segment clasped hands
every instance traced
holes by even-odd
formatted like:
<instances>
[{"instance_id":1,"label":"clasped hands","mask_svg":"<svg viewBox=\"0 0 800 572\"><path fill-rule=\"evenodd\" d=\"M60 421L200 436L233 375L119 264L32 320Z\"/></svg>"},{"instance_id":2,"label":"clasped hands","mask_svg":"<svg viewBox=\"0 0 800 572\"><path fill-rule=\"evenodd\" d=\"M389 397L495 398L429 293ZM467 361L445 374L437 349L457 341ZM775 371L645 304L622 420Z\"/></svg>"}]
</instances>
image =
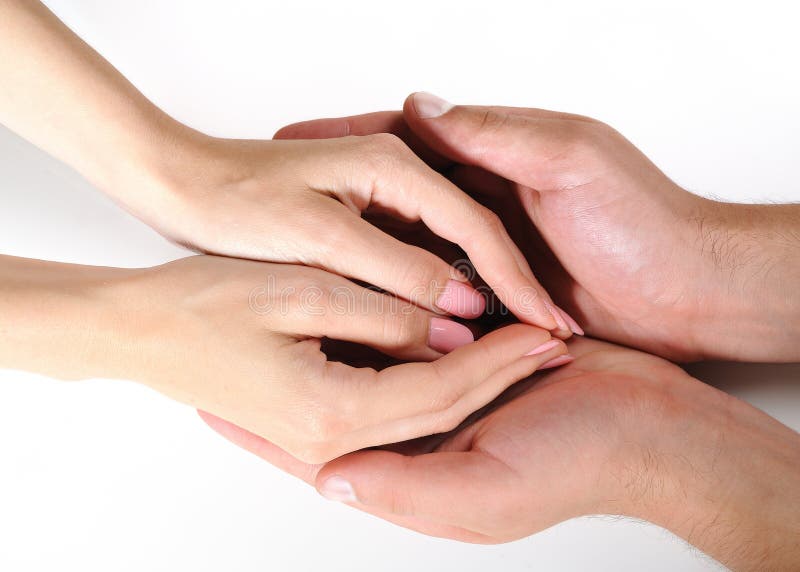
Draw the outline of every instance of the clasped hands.
<instances>
[{"instance_id":1,"label":"clasped hands","mask_svg":"<svg viewBox=\"0 0 800 572\"><path fill-rule=\"evenodd\" d=\"M677 186L614 128L585 117L536 109L453 106L430 94L416 93L402 111L306 122L283 128L272 141L227 140L195 132L142 103L148 112L111 135L129 158L123 162L102 140L88 139L77 157L67 139L43 143L162 234L203 253L150 269L105 269L7 259L7 284L21 300L4 310L20 324L45 299L48 319L68 345L51 364L21 332L2 347L4 364L72 379L95 377L134 379L197 408L210 426L234 442L314 485L323 495L425 533L474 542L502 542L526 536L574 516L599 513L633 516L661 524L735 569L780 569L797 560L800 525L800 436L749 405L696 380L670 361L705 359L785 362L799 359L800 305L792 287L798 283L797 210L792 206L733 205L704 199Z\"/></svg>"},{"instance_id":2,"label":"clasped hands","mask_svg":"<svg viewBox=\"0 0 800 572\"><path fill-rule=\"evenodd\" d=\"M0 58L0 123L69 165L146 223L202 254L146 269L101 268L0 256L1 366L68 379L105 378L135 380L201 410L204 419L227 438L314 485L323 495L425 533L475 542L500 542L522 537L574 516L596 513L628 515L659 523L736 570L796 570L800 561L800 435L749 405L692 378L669 360L800 361L800 212L797 205L733 205L701 198L676 185L615 129L586 117L536 109L454 106L425 92L411 95L402 111L299 123L282 130L270 142L224 139L199 133L164 113L37 1L0 1L1 44L12 57Z\"/></svg>"},{"instance_id":3,"label":"clasped hands","mask_svg":"<svg viewBox=\"0 0 800 572\"><path fill-rule=\"evenodd\" d=\"M425 162L482 205L478 215L458 218L476 208L472 202L427 211L418 205L445 184L426 169L428 179L400 190L401 199L365 200L357 206L373 224L402 241L354 239L336 221L314 224L334 244L324 268L366 279L401 297L410 290L396 286L397 270L415 286L437 273L430 269L486 246L486 257L472 257L479 276L509 299L507 286L531 280L528 263L553 297L581 322L593 339L558 340L583 331L568 314L535 315L509 304L518 320L551 329L519 324L503 327L432 362L391 366L377 374L371 369L345 370L364 400L355 403L329 377L317 377L309 405L327 409L335 423L314 426L315 447L286 448L209 413L200 413L210 426L237 444L316 486L323 495L424 533L473 542L501 542L523 537L575 516L598 513L629 515L661 524L731 566L750 569L792 554L783 544L798 532L797 504L777 506L767 520L761 519L763 497L787 494L797 501L798 434L752 407L697 380L667 360L721 359L786 362L796 358L797 326L787 312L786 282L778 280L771 291L751 282L752 273L738 250L777 256L766 237L781 217L767 207L721 204L695 196L674 184L628 141L606 125L584 117L533 109L454 107L427 93L410 96L403 111L300 123L280 130L275 139L379 142L380 166L406 184L408 145ZM305 332L354 340L401 359L431 360L438 357L424 334L437 306L422 304L409 325L348 318L346 327ZM352 453L323 464L344 449L328 446L357 422L369 426L367 445L405 440L392 446ZM408 421L384 423L390 415L407 416L401 405L415 399L434 408ZM353 241L352 257L376 270L369 276L333 262ZM513 269L508 252L523 270L509 275L487 264L493 255ZM255 400L251 413L277 419L273 404ZM397 223L384 212L426 222L428 228ZM461 300L472 300L470 291L458 277ZM381 368L389 363L373 356L364 363ZM475 319L480 312L449 310L456 315ZM532 374L546 363L562 367ZM341 279L319 272L321 282ZM359 359L348 345L344 358ZM340 364L328 362L325 367L345 371ZM762 230L752 220L770 221ZM436 261L413 270L419 261ZM375 133L394 134L375 141ZM250 429L262 427L254 416Z\"/></svg>"}]
</instances>

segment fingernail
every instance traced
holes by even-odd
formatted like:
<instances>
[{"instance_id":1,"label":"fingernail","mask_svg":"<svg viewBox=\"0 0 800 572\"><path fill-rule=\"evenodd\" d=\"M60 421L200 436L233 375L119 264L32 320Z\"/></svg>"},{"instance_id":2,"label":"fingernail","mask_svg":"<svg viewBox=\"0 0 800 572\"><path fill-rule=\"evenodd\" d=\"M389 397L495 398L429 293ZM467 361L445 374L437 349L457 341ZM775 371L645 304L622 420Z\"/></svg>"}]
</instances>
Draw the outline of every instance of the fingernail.
<instances>
[{"instance_id":1,"label":"fingernail","mask_svg":"<svg viewBox=\"0 0 800 572\"><path fill-rule=\"evenodd\" d=\"M572 317L561 308L557 307L560 313L569 326L569 329L575 334L582 336L586 335L584 331L580 326Z\"/></svg>"},{"instance_id":2,"label":"fingernail","mask_svg":"<svg viewBox=\"0 0 800 572\"><path fill-rule=\"evenodd\" d=\"M468 284L451 279L447 283L444 289L438 297L436 301L436 306L443 311L460 317L469 319L476 318L484 313L486 302L482 295L474 289Z\"/></svg>"},{"instance_id":3,"label":"fingernail","mask_svg":"<svg viewBox=\"0 0 800 572\"><path fill-rule=\"evenodd\" d=\"M334 475L325 480L320 487L319 491L322 496L328 500L340 502L356 502L357 498L354 490L352 486L347 480L340 476Z\"/></svg>"},{"instance_id":4,"label":"fingernail","mask_svg":"<svg viewBox=\"0 0 800 572\"><path fill-rule=\"evenodd\" d=\"M559 310L554 305L549 302L545 301L545 305L548 309L555 321L557 325L557 330L562 331L570 332L571 331L567 323Z\"/></svg>"},{"instance_id":5,"label":"fingernail","mask_svg":"<svg viewBox=\"0 0 800 572\"><path fill-rule=\"evenodd\" d=\"M425 119L439 117L454 107L454 105L439 97L427 92L416 92L413 97L413 103L414 109L419 118Z\"/></svg>"},{"instance_id":6,"label":"fingernail","mask_svg":"<svg viewBox=\"0 0 800 572\"><path fill-rule=\"evenodd\" d=\"M568 354L557 357L543 364L538 368L539 370L552 368L567 364L573 361L574 357Z\"/></svg>"},{"instance_id":7,"label":"fingernail","mask_svg":"<svg viewBox=\"0 0 800 572\"><path fill-rule=\"evenodd\" d=\"M547 351L556 347L560 344L560 340L550 340L546 342L525 354L525 356L530 356L539 354L547 352Z\"/></svg>"},{"instance_id":8,"label":"fingernail","mask_svg":"<svg viewBox=\"0 0 800 572\"><path fill-rule=\"evenodd\" d=\"M435 317L431 319L430 325L428 345L433 349L442 353L448 353L457 348L470 343L474 341L474 337L469 328L457 322L442 318Z\"/></svg>"}]
</instances>

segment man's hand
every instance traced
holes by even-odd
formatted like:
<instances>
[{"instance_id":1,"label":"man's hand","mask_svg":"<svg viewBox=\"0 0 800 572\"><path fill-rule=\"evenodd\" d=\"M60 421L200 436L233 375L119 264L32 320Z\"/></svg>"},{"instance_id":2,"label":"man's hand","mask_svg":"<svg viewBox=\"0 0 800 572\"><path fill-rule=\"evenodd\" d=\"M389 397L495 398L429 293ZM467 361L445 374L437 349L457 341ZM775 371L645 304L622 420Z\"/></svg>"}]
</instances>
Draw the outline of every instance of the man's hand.
<instances>
[{"instance_id":1,"label":"man's hand","mask_svg":"<svg viewBox=\"0 0 800 572\"><path fill-rule=\"evenodd\" d=\"M800 562L800 435L752 407L693 378L678 367L650 355L593 340L577 339L568 346L576 359L570 364L517 385L455 432L401 444L391 450L369 450L350 454L322 466L302 464L272 444L213 416L201 414L212 427L233 442L316 486L322 494L419 532L471 542L492 543L516 540L575 516L600 513L627 515L652 521L666 527L735 570L789 570Z\"/></svg>"},{"instance_id":2,"label":"man's hand","mask_svg":"<svg viewBox=\"0 0 800 572\"><path fill-rule=\"evenodd\" d=\"M704 199L681 189L620 134L603 123L585 117L536 109L452 106L429 94L418 93L407 99L403 115L390 112L306 122L281 129L277 138L312 138L391 131L405 140L419 155L498 214L551 295L582 323L590 334L678 360L709 358L738 360L789 361L800 358L800 299L792 291L800 281L800 208L794 205L766 206L725 204Z\"/></svg>"}]
</instances>

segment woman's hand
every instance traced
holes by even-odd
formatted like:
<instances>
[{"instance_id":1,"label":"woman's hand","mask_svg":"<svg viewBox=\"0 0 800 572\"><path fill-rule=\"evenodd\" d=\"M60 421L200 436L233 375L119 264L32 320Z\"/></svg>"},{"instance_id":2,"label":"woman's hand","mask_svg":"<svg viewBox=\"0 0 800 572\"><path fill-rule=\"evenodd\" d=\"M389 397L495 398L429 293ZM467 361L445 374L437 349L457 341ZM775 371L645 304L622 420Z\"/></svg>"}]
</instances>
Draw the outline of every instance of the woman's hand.
<instances>
[{"instance_id":1,"label":"woman's hand","mask_svg":"<svg viewBox=\"0 0 800 572\"><path fill-rule=\"evenodd\" d=\"M305 461L325 461L357 449L450 430L471 413L490 401L511 384L567 351L565 345L540 328L518 324L492 333L473 343L468 328L384 293L365 289L337 275L304 266L262 263L214 256L196 256L146 270L123 271L123 276L104 285L105 320L113 320L121 333L103 368L92 375L138 380L171 397L230 420L274 442ZM396 358L419 361L375 370L327 360L321 348L322 337L364 344Z\"/></svg>"},{"instance_id":2,"label":"woman's hand","mask_svg":"<svg viewBox=\"0 0 800 572\"><path fill-rule=\"evenodd\" d=\"M800 529L800 435L764 413L695 379L670 362L640 352L589 339L576 339L568 345L576 360L563 367L519 383L454 432L379 450L355 452L322 466L303 464L269 442L205 413L203 418L226 438L316 486L323 495L395 523L431 535L478 543L505 542L525 537L575 516L597 514L627 515L660 524L735 570L794 570L800 557L797 540Z\"/></svg>"},{"instance_id":3,"label":"woman's hand","mask_svg":"<svg viewBox=\"0 0 800 572\"><path fill-rule=\"evenodd\" d=\"M218 139L183 130L164 165L154 165L151 184L162 191L142 202L126 178L114 182L115 191L129 208L167 236L200 251L257 260L301 263L369 283L427 309L473 319L484 311L485 299L471 287L461 272L431 252L400 241L361 218L364 211L388 213L405 221L423 221L433 233L460 246L497 297L522 321L554 330L562 338L570 335L567 317L554 307L496 215L472 199L417 158L400 139L391 134L304 141L250 141Z\"/></svg>"},{"instance_id":4,"label":"woman's hand","mask_svg":"<svg viewBox=\"0 0 800 572\"><path fill-rule=\"evenodd\" d=\"M434 233L462 247L498 298L522 321L554 331L560 338L570 337L569 319L554 306L496 215L473 200L418 159L396 136L382 134L331 141L282 142L225 140L200 134L167 116L39 3L25 0L9 0L0 4L0 18L8 29L0 38L0 49L15 56L0 60L0 121L79 171L127 208L171 238L204 252L266 261L295 262L321 268L375 285L424 308L471 318L483 313L484 301L459 272L434 255L398 241L369 225L360 216L364 210L383 210L403 219L422 220Z\"/></svg>"}]
</instances>

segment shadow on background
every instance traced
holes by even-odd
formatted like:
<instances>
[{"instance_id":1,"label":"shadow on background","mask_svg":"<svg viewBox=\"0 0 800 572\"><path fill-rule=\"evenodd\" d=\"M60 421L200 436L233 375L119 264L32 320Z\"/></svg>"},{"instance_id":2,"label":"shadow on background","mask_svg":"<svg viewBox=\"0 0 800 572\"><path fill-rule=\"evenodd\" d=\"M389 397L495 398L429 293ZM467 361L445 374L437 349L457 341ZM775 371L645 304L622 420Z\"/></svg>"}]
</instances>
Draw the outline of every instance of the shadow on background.
<instances>
[{"instance_id":1,"label":"shadow on background","mask_svg":"<svg viewBox=\"0 0 800 572\"><path fill-rule=\"evenodd\" d=\"M702 362L685 366L686 371L701 380L721 390L736 396L756 406L795 430L800 431L800 363L786 364L755 364L720 362Z\"/></svg>"}]
</instances>

